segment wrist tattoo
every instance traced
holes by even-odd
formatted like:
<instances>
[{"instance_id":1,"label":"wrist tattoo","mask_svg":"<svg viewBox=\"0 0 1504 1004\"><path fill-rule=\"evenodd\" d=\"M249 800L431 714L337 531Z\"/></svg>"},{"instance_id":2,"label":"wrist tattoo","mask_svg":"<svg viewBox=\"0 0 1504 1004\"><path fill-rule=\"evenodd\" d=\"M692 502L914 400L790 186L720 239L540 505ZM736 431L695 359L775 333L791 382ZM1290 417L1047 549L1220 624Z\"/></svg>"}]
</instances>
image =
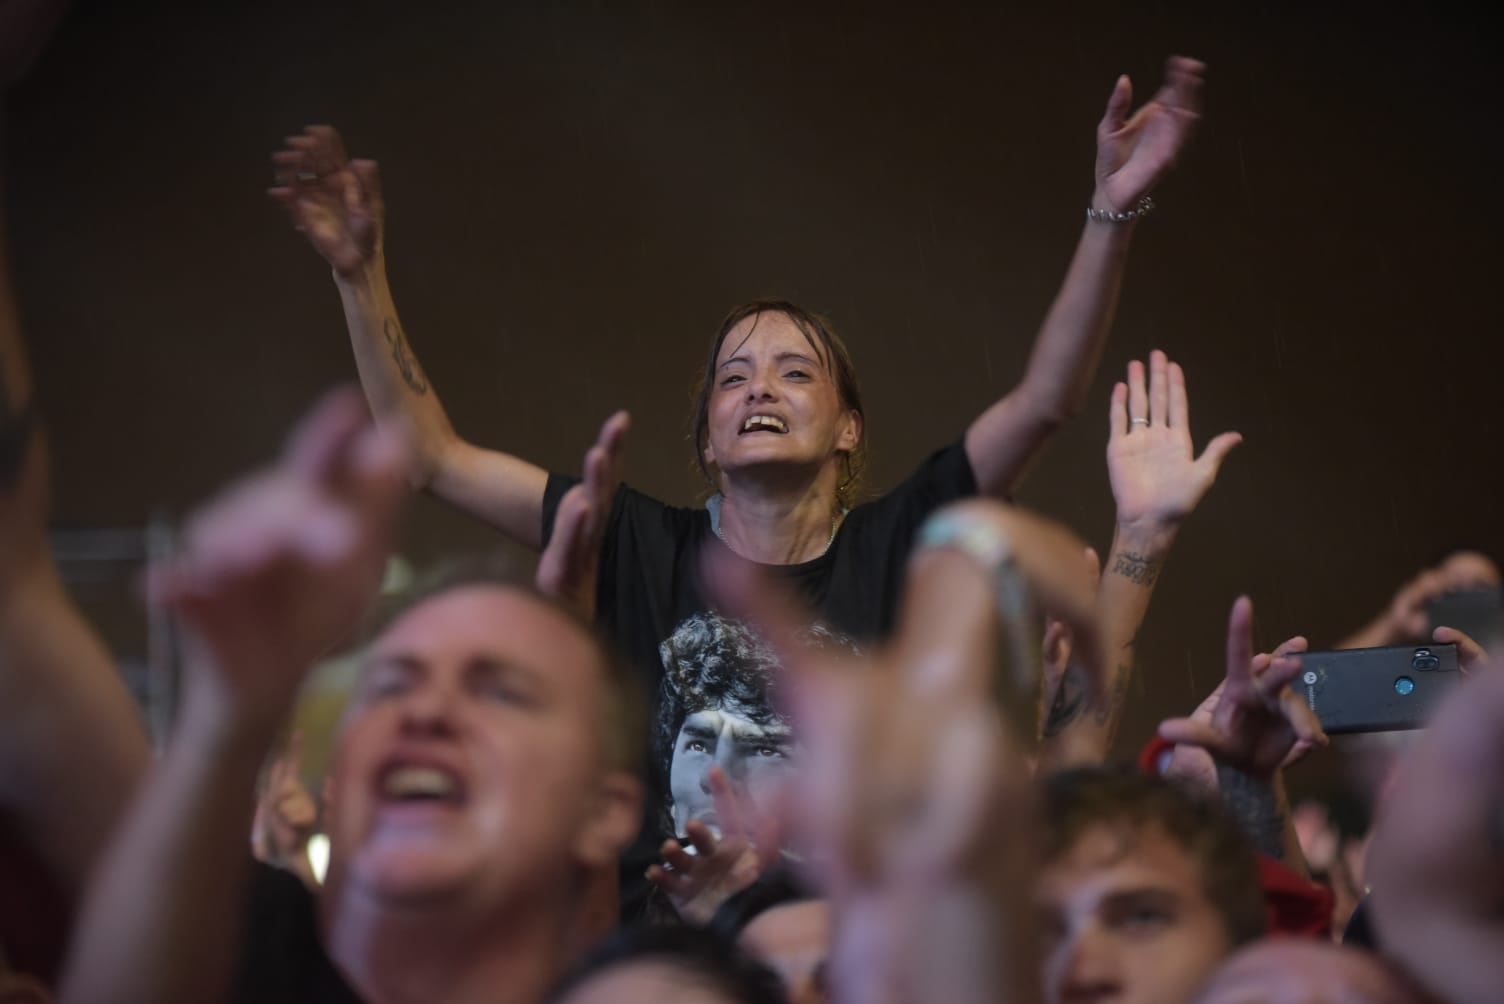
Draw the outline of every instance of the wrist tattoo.
<instances>
[{"instance_id":1,"label":"wrist tattoo","mask_svg":"<svg viewBox=\"0 0 1504 1004\"><path fill-rule=\"evenodd\" d=\"M1222 764L1217 765L1217 777L1223 803L1235 818L1258 852L1277 860L1284 860L1284 835L1287 811L1269 779L1251 775L1240 769Z\"/></svg>"},{"instance_id":2,"label":"wrist tattoo","mask_svg":"<svg viewBox=\"0 0 1504 1004\"><path fill-rule=\"evenodd\" d=\"M395 319L387 318L383 326L383 333L391 352L391 356L405 384L415 395L422 396L426 394L429 388L421 368L409 349L401 329Z\"/></svg>"},{"instance_id":3,"label":"wrist tattoo","mask_svg":"<svg viewBox=\"0 0 1504 1004\"><path fill-rule=\"evenodd\" d=\"M1138 585L1146 587L1153 587L1162 566L1162 561L1134 551L1118 551L1114 556L1113 573L1124 577Z\"/></svg>"},{"instance_id":4,"label":"wrist tattoo","mask_svg":"<svg viewBox=\"0 0 1504 1004\"><path fill-rule=\"evenodd\" d=\"M1107 726L1114 723L1118 713L1125 702L1132 668L1131 663L1124 663L1117 666L1110 694L1096 711L1096 721L1099 726Z\"/></svg>"}]
</instances>

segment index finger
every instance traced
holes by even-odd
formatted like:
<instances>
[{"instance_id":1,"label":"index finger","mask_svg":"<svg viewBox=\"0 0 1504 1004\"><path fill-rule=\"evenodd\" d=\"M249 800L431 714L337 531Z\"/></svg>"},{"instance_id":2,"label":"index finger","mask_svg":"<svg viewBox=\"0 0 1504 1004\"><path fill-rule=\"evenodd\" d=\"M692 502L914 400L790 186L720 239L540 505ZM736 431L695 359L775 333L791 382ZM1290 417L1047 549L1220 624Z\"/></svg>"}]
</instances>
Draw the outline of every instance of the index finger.
<instances>
[{"instance_id":1,"label":"index finger","mask_svg":"<svg viewBox=\"0 0 1504 1004\"><path fill-rule=\"evenodd\" d=\"M1246 686L1251 683L1251 670L1253 655L1253 648L1251 635L1253 610L1251 600L1246 596L1240 596L1235 601L1229 616L1226 655L1226 680L1229 686L1239 685Z\"/></svg>"}]
</instances>

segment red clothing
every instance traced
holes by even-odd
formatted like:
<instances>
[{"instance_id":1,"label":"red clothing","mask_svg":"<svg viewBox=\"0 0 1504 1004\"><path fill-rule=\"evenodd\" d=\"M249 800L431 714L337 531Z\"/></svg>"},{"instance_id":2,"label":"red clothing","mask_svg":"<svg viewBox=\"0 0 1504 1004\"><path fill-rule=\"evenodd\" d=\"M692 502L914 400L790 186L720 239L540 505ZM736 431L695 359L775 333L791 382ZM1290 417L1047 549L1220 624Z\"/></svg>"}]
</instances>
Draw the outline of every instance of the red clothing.
<instances>
[{"instance_id":1,"label":"red clothing","mask_svg":"<svg viewBox=\"0 0 1504 1004\"><path fill-rule=\"evenodd\" d=\"M1330 939L1335 894L1326 886L1302 877L1275 859L1259 853L1260 883L1265 895L1269 934L1305 936ZM1139 757L1139 767L1147 773L1160 775L1174 745L1156 735L1142 750Z\"/></svg>"}]
</instances>

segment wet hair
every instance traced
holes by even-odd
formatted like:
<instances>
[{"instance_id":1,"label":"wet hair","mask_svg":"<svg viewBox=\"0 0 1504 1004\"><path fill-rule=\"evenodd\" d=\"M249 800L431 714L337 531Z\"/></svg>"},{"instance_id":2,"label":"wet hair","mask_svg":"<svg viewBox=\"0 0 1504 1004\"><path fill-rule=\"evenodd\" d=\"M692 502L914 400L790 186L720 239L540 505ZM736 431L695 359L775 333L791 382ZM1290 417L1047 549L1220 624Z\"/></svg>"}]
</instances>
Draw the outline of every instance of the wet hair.
<instances>
[{"instance_id":1,"label":"wet hair","mask_svg":"<svg viewBox=\"0 0 1504 1004\"><path fill-rule=\"evenodd\" d=\"M639 675L631 671L612 643L572 607L538 590L530 577L520 573L513 563L498 555L453 560L438 565L417 579L411 587L396 595L382 599L361 628L358 648L367 649L410 611L438 597L464 588L491 587L513 591L565 620L590 644L597 657L596 661L604 688L601 703L603 747L611 769L641 774L646 756L643 739L646 729L645 697Z\"/></svg>"},{"instance_id":2,"label":"wet hair","mask_svg":"<svg viewBox=\"0 0 1504 1004\"><path fill-rule=\"evenodd\" d=\"M708 990L729 1004L787 1004L787 996L777 973L738 948L731 940L704 929L681 924L660 925L642 925L622 929L591 953L548 998L550 1004L565 1004L572 993L613 968L635 964L657 965L672 970L681 983Z\"/></svg>"},{"instance_id":3,"label":"wet hair","mask_svg":"<svg viewBox=\"0 0 1504 1004\"><path fill-rule=\"evenodd\" d=\"M865 418L855 366L849 351L827 318L785 300L765 299L742 304L726 315L711 343L704 370L693 391L692 436L696 467L709 482L716 484L704 456L709 437L709 412L710 398L716 383L717 359L727 336L743 320L766 313L782 313L799 329L835 383L842 408ZM864 435L854 449L843 454L843 471L837 487L837 501L840 508L850 509L858 496L867 453Z\"/></svg>"},{"instance_id":4,"label":"wet hair","mask_svg":"<svg viewBox=\"0 0 1504 1004\"><path fill-rule=\"evenodd\" d=\"M1069 852L1088 831L1101 826L1132 835L1157 828L1186 851L1199 866L1204 894L1223 921L1231 947L1254 941L1266 933L1267 913L1254 850L1245 835L1219 802L1196 796L1168 780L1127 767L1092 767L1062 771L1046 779L1043 802L1044 860L1049 863Z\"/></svg>"}]
</instances>

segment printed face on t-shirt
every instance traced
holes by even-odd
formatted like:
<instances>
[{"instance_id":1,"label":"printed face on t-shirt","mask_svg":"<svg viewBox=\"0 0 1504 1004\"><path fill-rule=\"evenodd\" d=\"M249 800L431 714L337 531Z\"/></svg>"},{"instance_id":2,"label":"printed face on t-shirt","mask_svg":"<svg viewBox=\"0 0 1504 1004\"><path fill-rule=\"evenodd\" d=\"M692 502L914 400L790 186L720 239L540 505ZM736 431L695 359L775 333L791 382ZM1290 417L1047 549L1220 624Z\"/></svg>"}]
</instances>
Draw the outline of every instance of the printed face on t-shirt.
<instances>
[{"instance_id":1,"label":"printed face on t-shirt","mask_svg":"<svg viewBox=\"0 0 1504 1004\"><path fill-rule=\"evenodd\" d=\"M779 783L795 763L795 746L790 727L776 719L761 725L729 708L709 708L687 715L678 733L670 769L670 793L672 800L672 815L676 834L684 834L687 821L698 819L717 833L721 832L709 784L709 772L712 767L720 768L735 787L760 807L766 806L776 794Z\"/></svg>"},{"instance_id":2,"label":"printed face on t-shirt","mask_svg":"<svg viewBox=\"0 0 1504 1004\"><path fill-rule=\"evenodd\" d=\"M790 721L779 713L772 689L777 686L778 660L770 645L747 626L709 611L688 616L660 646L664 675L655 716L655 751L667 781L660 823L682 837L686 822L695 818L718 830L708 774L712 767L720 768L737 791L760 808L769 805L782 779L797 766L797 748ZM805 631L805 641L816 646L857 647L849 638L817 622Z\"/></svg>"}]
</instances>

